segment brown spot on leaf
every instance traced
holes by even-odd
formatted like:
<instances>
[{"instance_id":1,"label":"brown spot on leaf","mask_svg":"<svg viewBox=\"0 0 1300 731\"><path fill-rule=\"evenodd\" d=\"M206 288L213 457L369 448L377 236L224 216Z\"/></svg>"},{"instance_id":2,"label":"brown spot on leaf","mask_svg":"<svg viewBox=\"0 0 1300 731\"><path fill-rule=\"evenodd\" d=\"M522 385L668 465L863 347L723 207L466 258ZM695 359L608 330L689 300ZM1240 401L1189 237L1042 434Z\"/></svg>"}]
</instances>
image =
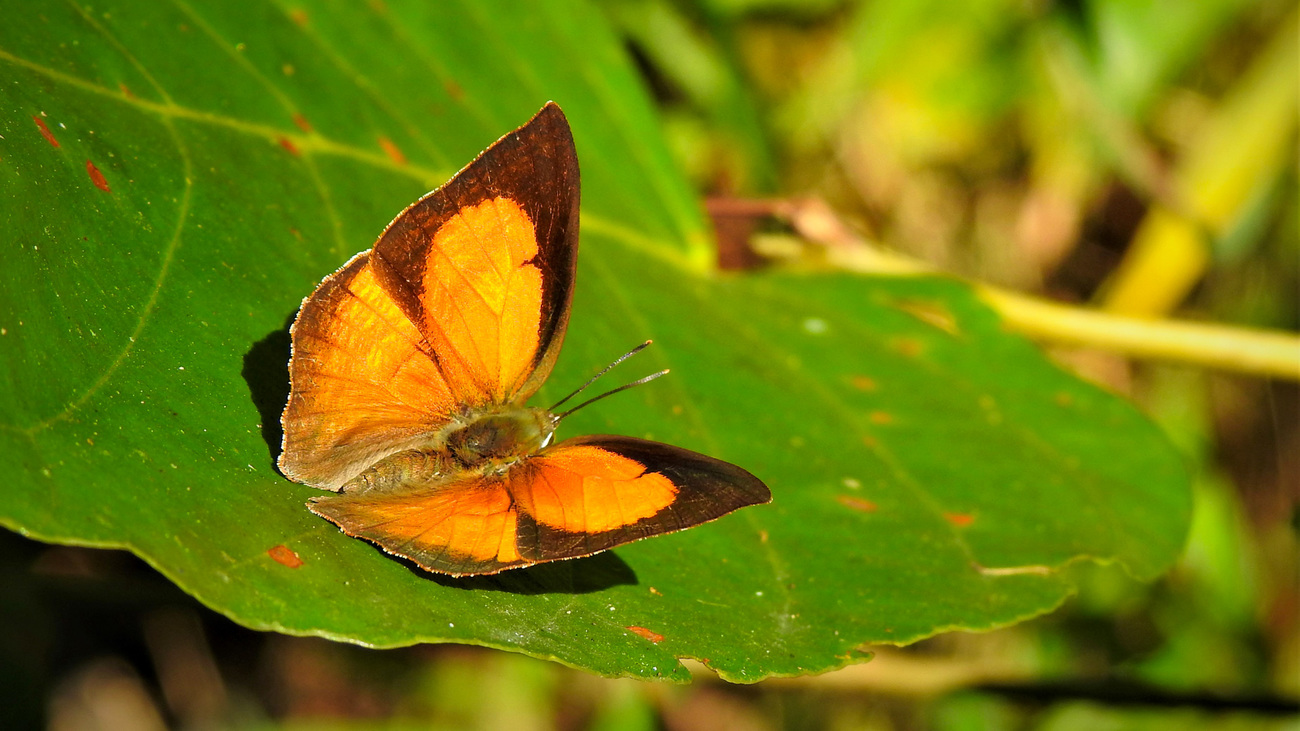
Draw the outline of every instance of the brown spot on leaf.
<instances>
[{"instance_id":1,"label":"brown spot on leaf","mask_svg":"<svg viewBox=\"0 0 1300 731\"><path fill-rule=\"evenodd\" d=\"M866 447L875 449L879 444L878 440L873 436L867 435L862 438L862 442Z\"/></svg>"},{"instance_id":2,"label":"brown spot on leaf","mask_svg":"<svg viewBox=\"0 0 1300 731\"><path fill-rule=\"evenodd\" d=\"M400 165L406 165L407 159L400 149L387 137L382 135L378 137L378 142L384 151L395 164Z\"/></svg>"},{"instance_id":3,"label":"brown spot on leaf","mask_svg":"<svg viewBox=\"0 0 1300 731\"><path fill-rule=\"evenodd\" d=\"M663 635L652 631L646 628L634 625L625 628L628 630L656 644L660 642L664 639Z\"/></svg>"},{"instance_id":4,"label":"brown spot on leaf","mask_svg":"<svg viewBox=\"0 0 1300 731\"><path fill-rule=\"evenodd\" d=\"M289 12L289 17L298 27L305 27L308 22L308 14L303 8L295 8Z\"/></svg>"},{"instance_id":5,"label":"brown spot on leaf","mask_svg":"<svg viewBox=\"0 0 1300 731\"><path fill-rule=\"evenodd\" d=\"M874 411L869 415L869 419L873 424L884 425L894 423L894 418L892 414L882 411Z\"/></svg>"},{"instance_id":6,"label":"brown spot on leaf","mask_svg":"<svg viewBox=\"0 0 1300 731\"><path fill-rule=\"evenodd\" d=\"M1062 392L1058 392L1054 398L1056 404L1062 407L1070 407L1073 403L1073 398L1070 393Z\"/></svg>"},{"instance_id":7,"label":"brown spot on leaf","mask_svg":"<svg viewBox=\"0 0 1300 731\"><path fill-rule=\"evenodd\" d=\"M866 376L859 375L852 378L851 383L853 387L861 391L868 392L874 392L877 388L877 384L875 380Z\"/></svg>"},{"instance_id":8,"label":"brown spot on leaf","mask_svg":"<svg viewBox=\"0 0 1300 731\"><path fill-rule=\"evenodd\" d=\"M656 596L663 596L663 594L653 586L650 586L649 589L650 593Z\"/></svg>"},{"instance_id":9,"label":"brown spot on leaf","mask_svg":"<svg viewBox=\"0 0 1300 731\"><path fill-rule=\"evenodd\" d=\"M131 99L137 99L136 95L123 83L119 81L119 88L124 97Z\"/></svg>"},{"instance_id":10,"label":"brown spot on leaf","mask_svg":"<svg viewBox=\"0 0 1300 731\"><path fill-rule=\"evenodd\" d=\"M296 157L300 156L300 152L294 143L286 137L278 137L278 142L280 146Z\"/></svg>"},{"instance_id":11,"label":"brown spot on leaf","mask_svg":"<svg viewBox=\"0 0 1300 731\"><path fill-rule=\"evenodd\" d=\"M769 539L769 533L765 530L760 530L758 536L759 534L760 543L766 544Z\"/></svg>"},{"instance_id":12,"label":"brown spot on leaf","mask_svg":"<svg viewBox=\"0 0 1300 731\"><path fill-rule=\"evenodd\" d=\"M43 120L36 116L32 116L33 119L37 125L41 134L53 147L58 148L61 146Z\"/></svg>"},{"instance_id":13,"label":"brown spot on leaf","mask_svg":"<svg viewBox=\"0 0 1300 731\"><path fill-rule=\"evenodd\" d=\"M449 79L444 82L444 88L450 98L454 101L459 102L463 100L465 96L465 93L463 89L458 83Z\"/></svg>"},{"instance_id":14,"label":"brown spot on leaf","mask_svg":"<svg viewBox=\"0 0 1300 731\"><path fill-rule=\"evenodd\" d=\"M295 569L299 567L304 563L298 555L292 550L282 544L275 546L267 551L268 555L277 562L289 568Z\"/></svg>"},{"instance_id":15,"label":"brown spot on leaf","mask_svg":"<svg viewBox=\"0 0 1300 731\"><path fill-rule=\"evenodd\" d=\"M972 515L964 513L945 513L943 517L956 527L966 527L972 524L975 519Z\"/></svg>"},{"instance_id":16,"label":"brown spot on leaf","mask_svg":"<svg viewBox=\"0 0 1300 731\"><path fill-rule=\"evenodd\" d=\"M292 118L295 125L299 127L304 132L309 134L312 130L312 126L301 113L295 113Z\"/></svg>"},{"instance_id":17,"label":"brown spot on leaf","mask_svg":"<svg viewBox=\"0 0 1300 731\"><path fill-rule=\"evenodd\" d=\"M93 163L91 160L86 160L86 167L88 174L93 184L98 188L105 192L111 192L109 184L103 175Z\"/></svg>"},{"instance_id":18,"label":"brown spot on leaf","mask_svg":"<svg viewBox=\"0 0 1300 731\"><path fill-rule=\"evenodd\" d=\"M877 511L877 505L872 501L848 495L840 495L836 497L837 502L851 509L863 512L871 513Z\"/></svg>"}]
</instances>

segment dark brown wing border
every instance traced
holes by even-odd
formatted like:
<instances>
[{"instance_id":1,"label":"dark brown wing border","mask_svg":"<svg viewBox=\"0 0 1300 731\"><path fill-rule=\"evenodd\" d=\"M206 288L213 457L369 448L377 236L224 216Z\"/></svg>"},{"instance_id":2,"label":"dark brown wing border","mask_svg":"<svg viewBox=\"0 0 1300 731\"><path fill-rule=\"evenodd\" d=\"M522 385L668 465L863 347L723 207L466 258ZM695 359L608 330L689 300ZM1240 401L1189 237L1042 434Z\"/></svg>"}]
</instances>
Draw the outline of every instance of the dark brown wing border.
<instances>
[{"instance_id":1,"label":"dark brown wing border","mask_svg":"<svg viewBox=\"0 0 1300 731\"><path fill-rule=\"evenodd\" d=\"M572 533L548 527L535 521L523 510L519 511L517 549L522 557L532 561L546 561L585 556L637 540L682 530L714 520L743 507L771 502L771 491L760 479L736 465L685 449L657 442L622 436L594 435L565 440L563 446L591 445L631 459L645 466L646 471L666 476L679 490L673 503L654 515L617 529L596 533Z\"/></svg>"},{"instance_id":2,"label":"dark brown wing border","mask_svg":"<svg viewBox=\"0 0 1300 731\"><path fill-rule=\"evenodd\" d=\"M518 394L525 398L535 391L549 374L558 355L567 325L575 279L579 232L580 176L575 146L568 121L558 105L549 101L530 121L499 139L445 184L405 209L389 224L374 247L372 262L380 282L414 323L424 323L420 289L431 238L430 234L464 208L502 195L518 202L535 225L539 250L536 263L542 274L541 321L533 372Z\"/></svg>"}]
</instances>

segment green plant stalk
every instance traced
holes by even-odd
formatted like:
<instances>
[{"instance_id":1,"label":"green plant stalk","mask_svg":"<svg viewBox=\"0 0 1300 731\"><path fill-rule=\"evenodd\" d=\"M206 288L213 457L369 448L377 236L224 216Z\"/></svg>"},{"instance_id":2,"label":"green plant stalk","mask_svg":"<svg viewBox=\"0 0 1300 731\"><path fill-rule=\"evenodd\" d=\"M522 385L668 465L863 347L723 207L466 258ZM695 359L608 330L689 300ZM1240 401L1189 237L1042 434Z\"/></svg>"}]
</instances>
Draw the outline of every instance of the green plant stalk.
<instances>
[{"instance_id":1,"label":"green plant stalk","mask_svg":"<svg viewBox=\"0 0 1300 731\"><path fill-rule=\"evenodd\" d=\"M1300 381L1300 336L1285 332L1214 324L1131 317L1053 302L980 283L972 282L980 297L1002 317L1008 327L1037 341L1107 350L1139 358L1182 362L1211 368ZM938 273L922 263L863 245L828 247L830 263L850 270L878 274Z\"/></svg>"},{"instance_id":2,"label":"green plant stalk","mask_svg":"<svg viewBox=\"0 0 1300 731\"><path fill-rule=\"evenodd\" d=\"M1104 349L1135 357L1183 362L1212 368L1300 381L1300 337L1282 332L1205 323L1138 318L1056 303L980 284L977 289L982 299L996 310L1011 328L1036 340Z\"/></svg>"}]
</instances>

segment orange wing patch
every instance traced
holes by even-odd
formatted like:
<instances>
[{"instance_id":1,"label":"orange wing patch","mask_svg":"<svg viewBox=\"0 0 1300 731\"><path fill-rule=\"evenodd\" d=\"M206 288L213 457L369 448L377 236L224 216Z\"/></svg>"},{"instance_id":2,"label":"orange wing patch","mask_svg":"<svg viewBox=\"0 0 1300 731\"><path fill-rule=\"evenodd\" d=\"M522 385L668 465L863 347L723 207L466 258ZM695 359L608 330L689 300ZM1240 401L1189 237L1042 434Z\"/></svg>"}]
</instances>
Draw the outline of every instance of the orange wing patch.
<instances>
[{"instance_id":1,"label":"orange wing patch","mask_svg":"<svg viewBox=\"0 0 1300 731\"><path fill-rule=\"evenodd\" d=\"M571 534L595 534L626 527L658 513L673 503L678 491L672 481L660 474L646 472L645 466L631 459L591 445L561 446L537 455L526 467L527 474L511 485L519 505L539 524Z\"/></svg>"},{"instance_id":2,"label":"orange wing patch","mask_svg":"<svg viewBox=\"0 0 1300 731\"><path fill-rule=\"evenodd\" d=\"M364 253L327 279L305 303L293 328L294 354L291 364L292 393L283 417L284 442L279 464L287 476L310 485L335 489L383 457L419 443L457 407L447 384L432 358L429 344L381 287Z\"/></svg>"},{"instance_id":3,"label":"orange wing patch","mask_svg":"<svg viewBox=\"0 0 1300 731\"><path fill-rule=\"evenodd\" d=\"M442 363L450 378L467 382L452 384L458 393L475 395L491 402L504 402L514 395L532 372L541 320L542 273L533 262L539 251L533 223L518 203L508 197L496 197L464 208L437 229L423 278L425 328L436 352L456 361Z\"/></svg>"},{"instance_id":4,"label":"orange wing patch","mask_svg":"<svg viewBox=\"0 0 1300 731\"><path fill-rule=\"evenodd\" d=\"M479 479L457 481L440 487L401 494L328 496L313 499L308 508L338 525L347 533L373 541L391 553L409 558L426 569L455 575L493 572L524 563L516 548L518 516L501 479Z\"/></svg>"}]
</instances>

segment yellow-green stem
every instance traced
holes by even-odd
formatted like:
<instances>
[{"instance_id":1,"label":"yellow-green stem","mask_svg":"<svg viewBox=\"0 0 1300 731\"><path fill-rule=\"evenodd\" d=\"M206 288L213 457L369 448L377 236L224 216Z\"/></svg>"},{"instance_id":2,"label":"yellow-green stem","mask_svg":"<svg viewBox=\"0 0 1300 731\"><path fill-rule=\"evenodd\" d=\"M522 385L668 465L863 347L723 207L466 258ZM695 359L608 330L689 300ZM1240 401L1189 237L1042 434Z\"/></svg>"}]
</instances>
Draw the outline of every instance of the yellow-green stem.
<instances>
[{"instance_id":1,"label":"yellow-green stem","mask_svg":"<svg viewBox=\"0 0 1300 731\"><path fill-rule=\"evenodd\" d=\"M1141 358L1185 362L1211 368L1300 381L1300 336L1290 333L1204 323L1128 317L1087 308L1056 303L978 283L972 283L981 298L1000 314L1010 328L1038 341L1101 349ZM848 270L880 274L915 274L936 272L921 263L866 246L828 248L830 262Z\"/></svg>"},{"instance_id":2,"label":"yellow-green stem","mask_svg":"<svg viewBox=\"0 0 1300 731\"><path fill-rule=\"evenodd\" d=\"M1287 333L1195 322L1136 318L1060 304L980 285L977 290L983 300L997 310L1011 328L1037 340L1103 349L1141 358L1184 362L1208 367L1300 381L1300 337Z\"/></svg>"}]
</instances>

